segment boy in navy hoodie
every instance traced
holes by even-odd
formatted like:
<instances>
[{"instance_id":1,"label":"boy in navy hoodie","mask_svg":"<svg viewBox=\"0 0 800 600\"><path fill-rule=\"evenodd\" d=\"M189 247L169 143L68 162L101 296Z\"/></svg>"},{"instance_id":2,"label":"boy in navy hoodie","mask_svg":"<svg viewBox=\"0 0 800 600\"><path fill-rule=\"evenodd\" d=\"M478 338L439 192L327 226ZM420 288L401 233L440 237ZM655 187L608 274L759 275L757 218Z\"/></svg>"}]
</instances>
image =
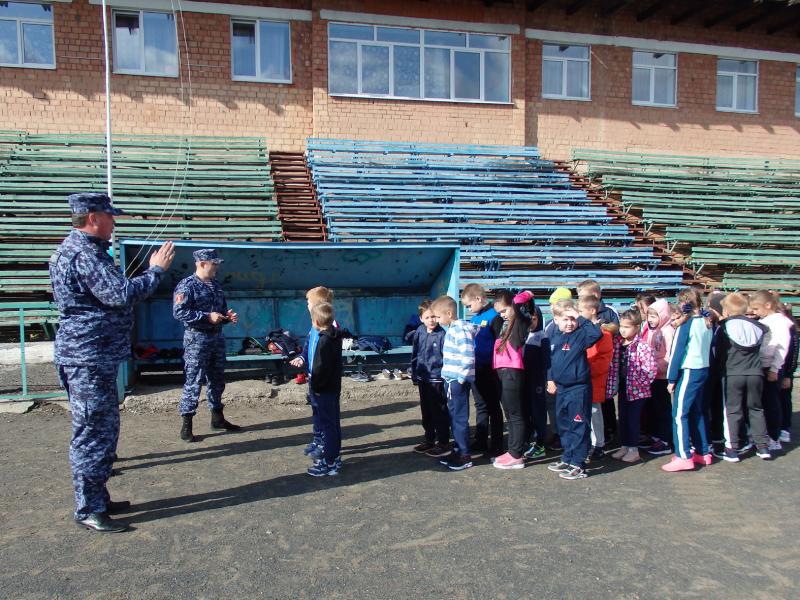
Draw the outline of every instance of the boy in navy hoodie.
<instances>
[{"instance_id":1,"label":"boy in navy hoodie","mask_svg":"<svg viewBox=\"0 0 800 600\"><path fill-rule=\"evenodd\" d=\"M448 453L450 431L446 392L441 374L443 359L443 345L446 332L437 322L437 318L431 309L431 301L425 300L419 306L422 324L414 331L411 340L412 347L411 364L411 375L413 383L418 387L425 440L413 448L414 452L438 458Z\"/></svg>"},{"instance_id":2,"label":"boy in navy hoodie","mask_svg":"<svg viewBox=\"0 0 800 600\"><path fill-rule=\"evenodd\" d=\"M552 308L554 320L557 326L550 336L551 356L547 387L548 393L556 394L556 419L563 450L561 461L550 464L547 469L558 473L561 478L568 480L586 478L585 464L590 444L591 403L592 395L590 368L585 351L603 337L600 325L587 320L580 316L573 302L565 300L555 303Z\"/></svg>"}]
</instances>

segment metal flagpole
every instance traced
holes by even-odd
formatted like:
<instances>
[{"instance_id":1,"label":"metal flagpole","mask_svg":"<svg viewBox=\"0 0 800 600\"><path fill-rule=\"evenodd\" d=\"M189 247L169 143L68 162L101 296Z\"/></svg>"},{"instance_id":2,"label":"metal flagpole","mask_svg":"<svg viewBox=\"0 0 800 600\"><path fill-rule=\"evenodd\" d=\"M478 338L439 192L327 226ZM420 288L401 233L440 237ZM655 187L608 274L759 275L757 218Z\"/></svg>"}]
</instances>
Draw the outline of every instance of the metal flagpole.
<instances>
[{"instance_id":1,"label":"metal flagpole","mask_svg":"<svg viewBox=\"0 0 800 600\"><path fill-rule=\"evenodd\" d=\"M106 0L102 0L103 38L104 44L105 66L105 83L106 105L106 143L107 193L109 197L113 199L112 192L112 154L111 131L111 109L110 86L110 71L109 54L108 33Z\"/></svg>"}]
</instances>

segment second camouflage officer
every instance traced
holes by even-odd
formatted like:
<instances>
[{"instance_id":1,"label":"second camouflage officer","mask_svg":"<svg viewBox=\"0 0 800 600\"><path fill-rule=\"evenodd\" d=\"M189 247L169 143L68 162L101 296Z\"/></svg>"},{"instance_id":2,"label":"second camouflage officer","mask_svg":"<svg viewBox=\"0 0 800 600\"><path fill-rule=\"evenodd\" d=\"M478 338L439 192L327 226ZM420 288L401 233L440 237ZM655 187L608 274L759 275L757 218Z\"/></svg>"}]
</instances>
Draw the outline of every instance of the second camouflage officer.
<instances>
[{"instance_id":1,"label":"second camouflage officer","mask_svg":"<svg viewBox=\"0 0 800 600\"><path fill-rule=\"evenodd\" d=\"M228 308L221 285L214 279L222 261L215 249L200 249L193 253L196 268L195 273L181 280L175 288L173 298L173 316L185 326L184 343L185 382L178 412L182 418L181 439L188 442L196 441L192 428L192 420L198 406L201 387L205 382L208 402L211 413L211 429L237 430L241 428L227 421L224 416L221 398L225 385L224 373L226 356L225 341L222 330L224 324L238 322L238 315Z\"/></svg>"}]
</instances>

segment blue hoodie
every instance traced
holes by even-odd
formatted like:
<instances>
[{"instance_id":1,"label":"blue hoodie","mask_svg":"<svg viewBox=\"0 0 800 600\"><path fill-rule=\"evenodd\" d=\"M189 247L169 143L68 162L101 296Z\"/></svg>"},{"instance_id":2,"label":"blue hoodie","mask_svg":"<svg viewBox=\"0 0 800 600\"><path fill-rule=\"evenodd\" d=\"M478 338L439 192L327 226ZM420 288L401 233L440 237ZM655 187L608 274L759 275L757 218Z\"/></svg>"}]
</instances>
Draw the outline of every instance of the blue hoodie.
<instances>
[{"instance_id":1,"label":"blue hoodie","mask_svg":"<svg viewBox=\"0 0 800 600\"><path fill-rule=\"evenodd\" d=\"M603 336L600 324L596 325L582 317L577 317L578 326L572 333L563 333L556 325L550 335L551 358L548 373L548 380L553 381L560 387L567 387L580 384L591 384L590 369L586 354L586 350L599 340Z\"/></svg>"},{"instance_id":2,"label":"blue hoodie","mask_svg":"<svg viewBox=\"0 0 800 600\"><path fill-rule=\"evenodd\" d=\"M494 345L496 337L492 327L494 320L500 317L491 304L487 304L481 310L470 318L470 322L477 326L475 338L475 364L476 368L487 367L491 368L493 364Z\"/></svg>"}]
</instances>

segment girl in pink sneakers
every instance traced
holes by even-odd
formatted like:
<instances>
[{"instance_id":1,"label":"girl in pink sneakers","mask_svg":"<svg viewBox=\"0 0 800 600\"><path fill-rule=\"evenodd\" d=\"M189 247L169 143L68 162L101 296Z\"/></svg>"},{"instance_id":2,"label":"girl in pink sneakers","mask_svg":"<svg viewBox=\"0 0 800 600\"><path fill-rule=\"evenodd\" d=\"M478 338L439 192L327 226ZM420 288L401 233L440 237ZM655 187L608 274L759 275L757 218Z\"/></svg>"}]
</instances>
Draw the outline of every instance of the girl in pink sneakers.
<instances>
[{"instance_id":1,"label":"girl in pink sneakers","mask_svg":"<svg viewBox=\"0 0 800 600\"><path fill-rule=\"evenodd\" d=\"M711 464L713 458L710 453L702 407L704 385L708 377L711 344L713 336L709 321L701 314L702 296L696 288L685 288L678 293L678 300L683 316L677 321L678 327L675 337L668 372L668 390L673 396L673 437L675 454L670 462L662 466L663 470L669 472L693 470L696 464ZM693 442L695 452L689 450Z\"/></svg>"},{"instance_id":2,"label":"girl in pink sneakers","mask_svg":"<svg viewBox=\"0 0 800 600\"><path fill-rule=\"evenodd\" d=\"M641 460L638 445L640 433L641 410L650 399L651 385L656 375L656 360L652 348L644 341L639 333L642 323L641 313L637 310L627 310L620 315L620 324L619 335L614 341L614 349L606 387L606 399L618 395L619 428L622 447L611 456L631 464Z\"/></svg>"},{"instance_id":3,"label":"girl in pink sneakers","mask_svg":"<svg viewBox=\"0 0 800 600\"><path fill-rule=\"evenodd\" d=\"M508 451L494 459L493 466L499 469L519 469L524 468L523 454L527 448L527 420L523 412L523 400L525 376L523 354L531 320L521 311L520 306L530 299L530 295L520 293L516 299L509 290L501 290L495 297L494 308L502 318L502 326L496 333L493 358L493 364L501 384L501 402L508 428Z\"/></svg>"}]
</instances>

